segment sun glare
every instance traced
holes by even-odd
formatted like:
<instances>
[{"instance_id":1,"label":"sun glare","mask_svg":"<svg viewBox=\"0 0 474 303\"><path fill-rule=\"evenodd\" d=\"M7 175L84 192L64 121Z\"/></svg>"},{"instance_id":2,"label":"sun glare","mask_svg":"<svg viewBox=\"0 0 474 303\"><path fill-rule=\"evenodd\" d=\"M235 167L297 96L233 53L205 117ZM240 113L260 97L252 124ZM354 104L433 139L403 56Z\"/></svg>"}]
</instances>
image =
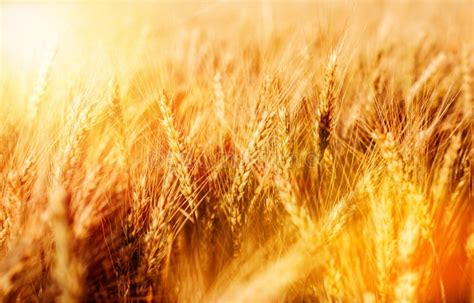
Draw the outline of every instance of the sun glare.
<instances>
[{"instance_id":1,"label":"sun glare","mask_svg":"<svg viewBox=\"0 0 474 303\"><path fill-rule=\"evenodd\" d=\"M1 52L7 62L18 64L26 64L31 63L32 58L37 58L44 51L48 44L64 32L66 23L64 21L68 12L61 4L41 3L23 3L12 3L2 4L0 17L1 19Z\"/></svg>"}]
</instances>

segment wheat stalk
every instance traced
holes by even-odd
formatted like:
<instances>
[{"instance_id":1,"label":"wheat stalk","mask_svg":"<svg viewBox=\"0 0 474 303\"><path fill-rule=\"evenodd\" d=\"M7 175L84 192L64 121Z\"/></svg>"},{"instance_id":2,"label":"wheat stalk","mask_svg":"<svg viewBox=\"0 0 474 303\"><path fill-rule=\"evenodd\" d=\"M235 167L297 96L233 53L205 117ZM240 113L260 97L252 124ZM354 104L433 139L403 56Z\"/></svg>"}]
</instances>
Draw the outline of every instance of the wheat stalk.
<instances>
[{"instance_id":1,"label":"wheat stalk","mask_svg":"<svg viewBox=\"0 0 474 303\"><path fill-rule=\"evenodd\" d=\"M55 244L55 249L53 273L55 280L59 287L61 292L59 298L59 302L80 302L82 291L82 274L84 269L75 254L73 246L74 242L74 237L71 226L74 224L71 220L72 215L70 211L71 196L59 185L55 185L49 196L49 216L52 228Z\"/></svg>"}]
</instances>

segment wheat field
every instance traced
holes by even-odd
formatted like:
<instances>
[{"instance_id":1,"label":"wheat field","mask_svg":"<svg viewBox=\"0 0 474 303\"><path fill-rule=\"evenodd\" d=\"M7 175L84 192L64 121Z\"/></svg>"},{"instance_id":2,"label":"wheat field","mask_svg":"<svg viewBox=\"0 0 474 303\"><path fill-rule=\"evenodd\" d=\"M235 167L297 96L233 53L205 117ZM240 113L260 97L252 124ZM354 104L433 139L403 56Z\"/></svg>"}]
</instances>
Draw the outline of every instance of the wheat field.
<instances>
[{"instance_id":1,"label":"wheat field","mask_svg":"<svg viewBox=\"0 0 474 303\"><path fill-rule=\"evenodd\" d=\"M473 18L474 2L470 1L258 1L154 2L1 2L0 7L1 29L0 100L0 302L474 302L474 230L472 190L472 123L474 60Z\"/></svg>"}]
</instances>

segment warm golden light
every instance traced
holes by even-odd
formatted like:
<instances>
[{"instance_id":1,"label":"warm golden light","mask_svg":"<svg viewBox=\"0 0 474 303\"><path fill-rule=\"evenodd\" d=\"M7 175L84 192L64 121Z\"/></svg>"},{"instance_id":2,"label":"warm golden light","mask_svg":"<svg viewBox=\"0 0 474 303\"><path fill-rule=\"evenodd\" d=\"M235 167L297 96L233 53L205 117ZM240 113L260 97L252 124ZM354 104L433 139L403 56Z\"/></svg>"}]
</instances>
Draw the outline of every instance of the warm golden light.
<instances>
[{"instance_id":1,"label":"warm golden light","mask_svg":"<svg viewBox=\"0 0 474 303\"><path fill-rule=\"evenodd\" d=\"M16 64L21 63L31 63L31 58L41 53L49 42L56 35L63 31L64 27L60 26L59 18L57 10L53 9L54 5L19 3L10 3L2 6L1 17L1 29L2 33L1 46L2 53L8 61L13 60Z\"/></svg>"},{"instance_id":2,"label":"warm golden light","mask_svg":"<svg viewBox=\"0 0 474 303\"><path fill-rule=\"evenodd\" d=\"M472 134L473 80L472 1L299 1L81 1L1 2L0 121L0 302L462 302L473 301L474 237L472 190Z\"/></svg>"}]
</instances>

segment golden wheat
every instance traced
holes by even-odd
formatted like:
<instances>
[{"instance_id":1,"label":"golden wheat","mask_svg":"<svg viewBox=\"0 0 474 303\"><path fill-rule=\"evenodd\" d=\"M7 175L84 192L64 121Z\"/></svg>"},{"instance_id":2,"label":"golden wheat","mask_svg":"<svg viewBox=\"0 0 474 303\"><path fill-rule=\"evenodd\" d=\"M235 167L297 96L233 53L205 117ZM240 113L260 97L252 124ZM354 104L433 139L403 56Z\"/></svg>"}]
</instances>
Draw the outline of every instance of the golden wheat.
<instances>
[{"instance_id":1,"label":"golden wheat","mask_svg":"<svg viewBox=\"0 0 474 303\"><path fill-rule=\"evenodd\" d=\"M168 104L169 101L165 93L163 92L160 99L159 104L162 115L162 124L165 131L170 149L170 161L175 168L175 172L180 183L180 190L189 206L191 211L197 214L195 207L197 201L196 192L192 182L192 179L185 161L185 157L179 134L175 128L173 122L173 118Z\"/></svg>"},{"instance_id":2,"label":"golden wheat","mask_svg":"<svg viewBox=\"0 0 474 303\"><path fill-rule=\"evenodd\" d=\"M297 3L266 1L241 3L156 3L152 0L143 5L79 3L69 5L1 2L0 77L0 302L471 302L473 298L474 242L472 218L472 41L470 24L472 5L464 1L352 3L338 2ZM43 53L44 44L54 32L59 33Z\"/></svg>"}]
</instances>

